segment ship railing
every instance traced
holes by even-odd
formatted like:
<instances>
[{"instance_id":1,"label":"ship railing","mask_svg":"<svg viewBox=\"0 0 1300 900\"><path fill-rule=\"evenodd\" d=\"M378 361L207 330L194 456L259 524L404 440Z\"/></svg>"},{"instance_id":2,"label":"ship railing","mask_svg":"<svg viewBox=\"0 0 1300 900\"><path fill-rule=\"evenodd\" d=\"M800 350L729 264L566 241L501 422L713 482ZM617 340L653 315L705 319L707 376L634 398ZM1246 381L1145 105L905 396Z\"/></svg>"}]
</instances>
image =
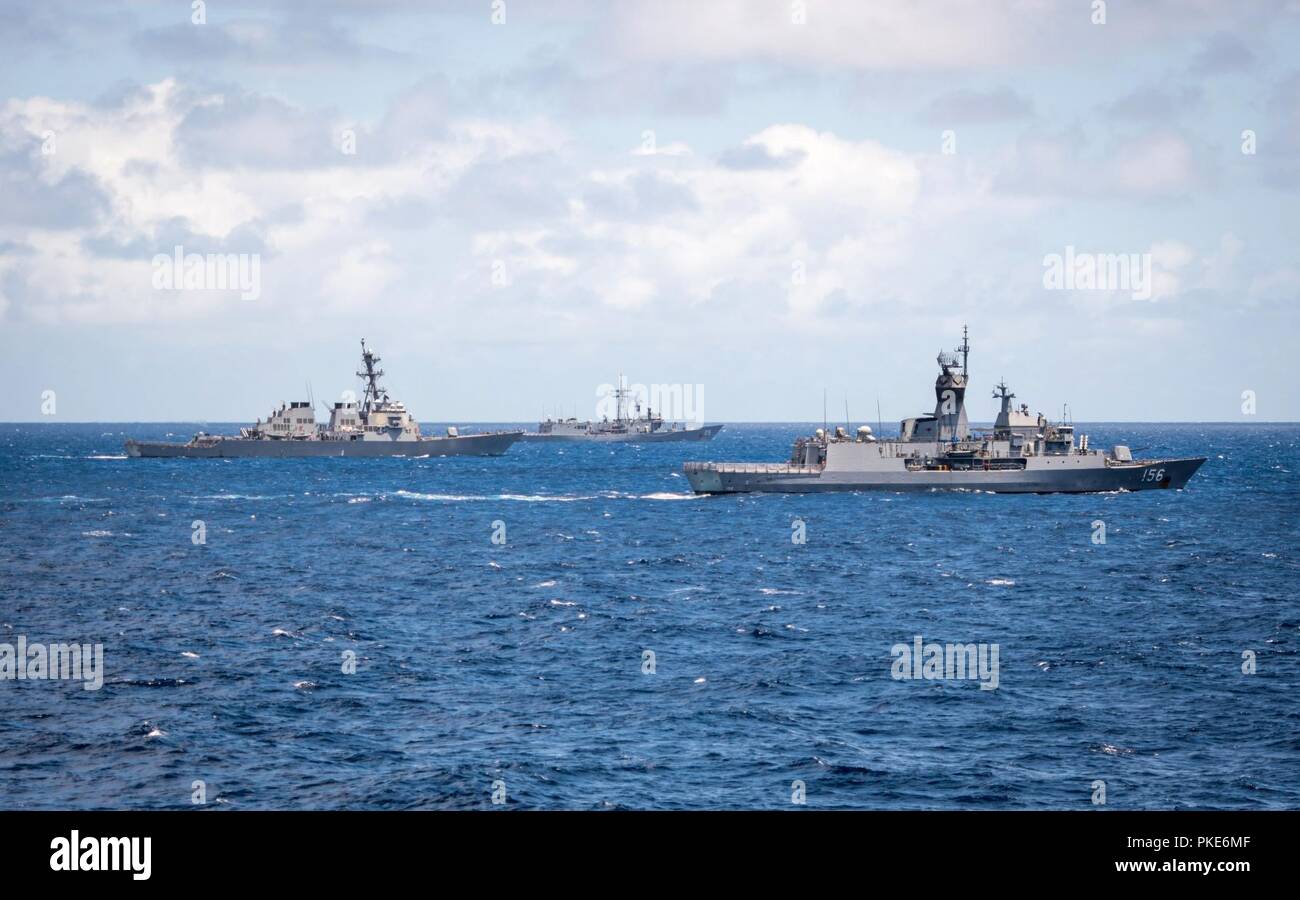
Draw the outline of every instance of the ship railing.
<instances>
[{"instance_id":1,"label":"ship railing","mask_svg":"<svg viewBox=\"0 0 1300 900\"><path fill-rule=\"evenodd\" d=\"M704 462L686 462L684 471L691 472L706 471L722 473L766 474L806 474L810 475L817 474L822 470L820 466L797 465L777 463L726 463Z\"/></svg>"}]
</instances>

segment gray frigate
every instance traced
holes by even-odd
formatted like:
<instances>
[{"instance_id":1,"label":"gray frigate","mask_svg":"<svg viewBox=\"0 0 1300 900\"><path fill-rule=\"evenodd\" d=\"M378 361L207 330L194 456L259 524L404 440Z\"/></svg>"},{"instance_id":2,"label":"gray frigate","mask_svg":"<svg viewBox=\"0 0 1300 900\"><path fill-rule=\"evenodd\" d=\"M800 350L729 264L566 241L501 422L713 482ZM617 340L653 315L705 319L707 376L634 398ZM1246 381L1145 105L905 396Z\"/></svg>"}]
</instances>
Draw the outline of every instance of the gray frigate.
<instances>
[{"instance_id":1,"label":"gray frigate","mask_svg":"<svg viewBox=\"0 0 1300 900\"><path fill-rule=\"evenodd\" d=\"M391 398L378 381L385 373L376 366L381 361L361 340L363 369L356 373L365 384L363 402L347 401L334 402L328 424L317 424L313 403L305 400L282 404L264 422L258 418L254 425L242 428L237 435L217 435L200 432L184 443L127 440L125 446L128 457L234 458L280 457L496 456L502 454L523 434L519 431L500 431L460 435L455 427L449 427L445 436L422 436L419 425L401 401Z\"/></svg>"},{"instance_id":2,"label":"gray frigate","mask_svg":"<svg viewBox=\"0 0 1300 900\"><path fill-rule=\"evenodd\" d=\"M709 441L723 428L722 424L691 426L668 423L648 405L643 413L640 401L632 396L633 392L626 387L620 374L619 385L615 390L615 417L612 421L607 417L597 421L581 421L574 417L559 419L548 418L538 423L538 431L525 433L521 439L525 442L549 443L554 442L645 443Z\"/></svg>"},{"instance_id":3,"label":"gray frigate","mask_svg":"<svg viewBox=\"0 0 1300 900\"><path fill-rule=\"evenodd\" d=\"M1076 437L1072 423L1051 423L1040 413L1031 415L1027 405L1013 406L1014 394L1001 382L992 396L1002 404L993 429L972 433L963 402L968 382L969 339L964 328L962 345L955 352L938 354L940 373L935 384L936 405L933 413L902 420L897 439L879 440L865 424L851 437L845 428L817 429L815 435L797 439L788 463L687 462L684 471L694 491L709 494L757 491L795 493L871 490L964 490L1006 493L1078 493L1182 488L1205 461L1204 457L1135 459L1126 445L1117 445L1107 451L1090 448L1087 435Z\"/></svg>"}]
</instances>

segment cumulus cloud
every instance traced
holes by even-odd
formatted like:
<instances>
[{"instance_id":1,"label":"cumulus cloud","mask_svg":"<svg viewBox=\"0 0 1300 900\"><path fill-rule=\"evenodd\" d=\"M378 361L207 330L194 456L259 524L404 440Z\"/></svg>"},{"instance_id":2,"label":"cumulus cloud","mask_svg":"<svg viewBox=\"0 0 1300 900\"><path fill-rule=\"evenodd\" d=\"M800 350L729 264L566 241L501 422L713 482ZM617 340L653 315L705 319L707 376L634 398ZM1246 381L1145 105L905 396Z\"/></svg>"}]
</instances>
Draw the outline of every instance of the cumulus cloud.
<instances>
[{"instance_id":1,"label":"cumulus cloud","mask_svg":"<svg viewBox=\"0 0 1300 900\"><path fill-rule=\"evenodd\" d=\"M39 137L17 135L14 149L0 152L0 195L4 198L0 205L0 225L44 229L55 229L93 226L107 212L108 197L94 177L79 171L59 171L54 167L44 165L39 148L43 142Z\"/></svg>"},{"instance_id":2,"label":"cumulus cloud","mask_svg":"<svg viewBox=\"0 0 1300 900\"><path fill-rule=\"evenodd\" d=\"M10 97L0 112L0 316L19 378L36 369L21 355L46 323L87 344L119 325L117 349L153 341L158 355L226 340L240 349L264 335L355 335L381 323L414 357L480 373L514 366L556 381L609 353L621 334L679 379L711 365L719 382L804 393L766 375L773 358L835 356L825 371L866 375L863 349L907 343L870 374L918 364L904 388L932 376L915 347L970 321L975 335L998 335L981 354L1021 346L1039 373L1042 341L1066 332L1098 360L1152 359L1168 343L1133 338L1229 323L1238 303L1282 317L1294 306L1296 276L1284 248L1291 210L1273 189L1300 186L1300 77L1278 71L1293 27L1278 0L1236 6L1171 0L1113 5L1103 28L1079 0L1017 0L1006 6L935 0L895 4L746 0L509 4L507 26L491 26L486 5L410 0L324 0L306 17L292 0L208 3L209 24L190 26L188 5L15 0L0 36ZM1042 254L1070 244L1082 250L1153 253L1156 303L1107 298L1123 327L1102 316L1095 301L1042 292ZM151 260L176 246L195 252L257 254L262 261L260 298L246 303L217 289L164 293L151 288ZM458 394L477 416L514 388L488 378ZM938 129L958 129L957 154L941 153ZM1259 154L1240 154L1238 134L1256 130ZM720 335L747 353L712 354ZM188 414L198 386L176 393Z\"/></svg>"},{"instance_id":3,"label":"cumulus cloud","mask_svg":"<svg viewBox=\"0 0 1300 900\"><path fill-rule=\"evenodd\" d=\"M201 253L255 253L263 257L262 307L300 318L321 312L348 315L379 305L390 313L489 307L499 315L465 326L521 338L543 327L595 327L601 312L722 317L740 328L777 320L790 330L829 334L870 308L893 318L930 305L936 297L973 291L1009 309L1034 290L1033 260L1013 250L989 251L989 240L1015 245L1017 228L1043 209L1031 196L1103 191L1140 197L1176 195L1197 177L1190 148L1173 132L1155 132L1101 154L1068 132L1025 140L1007 161L912 153L791 123L766 126L713 156L658 152L583 164L572 151L572 137L547 122L455 118L439 100L440 86L426 82L396 96L390 109L359 130L356 154L342 153L334 134L336 117L244 91L196 90L170 80L120 94L115 104L79 104L39 99L9 102L0 121L6 145L29 144L51 122L63 137L41 185L94 184L102 197L88 210L63 203L61 222L14 222L0 237L26 249L4 266L5 315L42 321L134 322L228 316L232 299L211 291L180 297L150 289L150 261L177 246ZM1188 265L1165 253L1160 270L1177 279ZM221 135L234 135L254 146L222 149ZM1180 283L1166 279L1161 290L1175 294Z\"/></svg>"},{"instance_id":4,"label":"cumulus cloud","mask_svg":"<svg viewBox=\"0 0 1300 900\"><path fill-rule=\"evenodd\" d=\"M475 227L479 220L495 220L507 206L513 213L549 175L530 168L529 153L543 152L554 133L548 129L466 121L431 139L407 141L400 152L344 155L319 116L252 94L193 91L170 80L122 94L117 105L60 102L39 98L9 102L0 113L2 147L40 147L43 133L55 133L55 152L7 150L0 176L13 187L0 220L0 238L28 250L20 259L6 254L6 315L42 321L124 322L204 317L231 301L211 291L181 296L152 289L152 259L181 245L186 252L258 254L264 264L264 303L286 310L326 302L368 303L382 297L402 266L395 247L374 233L376 221L387 234L390 214L418 219L423 210ZM556 195L538 213L539 217L564 211L563 197ZM448 246L442 255L453 260L458 249ZM476 189L463 188L467 176Z\"/></svg>"},{"instance_id":5,"label":"cumulus cloud","mask_svg":"<svg viewBox=\"0 0 1300 900\"><path fill-rule=\"evenodd\" d=\"M291 106L278 99L249 93L230 95L218 94L204 99L187 111L176 127L174 138L183 163L196 167L217 166L221 167L292 168L321 165L327 161L337 161L339 142L332 138L337 129L327 120Z\"/></svg>"},{"instance_id":6,"label":"cumulus cloud","mask_svg":"<svg viewBox=\"0 0 1300 900\"><path fill-rule=\"evenodd\" d=\"M105 322L204 316L222 308L220 295L190 301L150 289L150 260L181 245L190 253L256 253L264 258L262 303L270 307L350 309L383 299L387 305L429 303L424 291L405 302L421 279L452 279L460 293L524 307L554 301L627 310L722 301L743 286L775 316L841 312L881 296L880 284L905 264L927 208L922 198L922 160L870 140L850 140L795 124L768 126L715 159L685 155L640 155L624 166L582 167L565 151L569 138L546 123L437 119L438 127L401 130L391 115L359 137L356 154L343 154L334 141L329 118L252 93L191 90L171 80L121 94L116 106L34 100L10 102L0 120L0 131L10 143L29 141L49 122L64 136L43 183L50 191L67 184L97 185L102 198L90 208L56 202L61 221L15 222L9 235L34 254L10 270L28 278L8 291L9 315Z\"/></svg>"},{"instance_id":7,"label":"cumulus cloud","mask_svg":"<svg viewBox=\"0 0 1300 900\"><path fill-rule=\"evenodd\" d=\"M672 178L650 171L643 171L624 178L592 180L583 197L583 205L595 214L610 219L627 219L650 220L693 210L697 207L694 195L690 189Z\"/></svg>"},{"instance_id":8,"label":"cumulus cloud","mask_svg":"<svg viewBox=\"0 0 1300 900\"><path fill-rule=\"evenodd\" d=\"M818 309L834 292L849 289L860 302L871 273L898 265L899 221L913 213L920 191L920 172L914 160L872 141L850 141L796 124L766 127L743 143L754 159L787 161L779 165L735 165L733 160L699 161L688 167L659 172L651 183L643 171L623 170L594 173L593 178L606 185L623 185L625 190L654 183L661 196L668 184L673 214L662 216L662 205L633 220L610 216L602 205L582 204L568 224L582 237L613 244L623 249L592 268L595 281L636 306L659 299L683 298L693 304L710 303L720 287L742 281L763 287L753 296L778 303L777 314ZM630 279L621 278L619 271L631 271Z\"/></svg>"}]
</instances>

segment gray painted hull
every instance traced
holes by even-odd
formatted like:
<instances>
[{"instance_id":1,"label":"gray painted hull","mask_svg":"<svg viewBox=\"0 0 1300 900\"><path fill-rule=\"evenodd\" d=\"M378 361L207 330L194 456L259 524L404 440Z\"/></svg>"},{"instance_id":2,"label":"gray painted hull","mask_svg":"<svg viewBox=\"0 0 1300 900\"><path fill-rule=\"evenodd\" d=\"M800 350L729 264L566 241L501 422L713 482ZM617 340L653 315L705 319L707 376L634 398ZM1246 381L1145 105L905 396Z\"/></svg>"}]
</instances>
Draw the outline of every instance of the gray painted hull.
<instances>
[{"instance_id":1,"label":"gray painted hull","mask_svg":"<svg viewBox=\"0 0 1300 900\"><path fill-rule=\"evenodd\" d=\"M635 443L694 442L711 440L724 426L720 424L705 426L700 428L675 431L663 431L639 434L559 434L524 433L521 440L525 442L542 443Z\"/></svg>"},{"instance_id":2,"label":"gray painted hull","mask_svg":"<svg viewBox=\"0 0 1300 900\"><path fill-rule=\"evenodd\" d=\"M128 440L125 445L127 456L135 458L272 458L351 457L494 456L504 454L523 432L493 432L453 437L434 437L408 441L268 440L221 438L185 443L151 442Z\"/></svg>"},{"instance_id":3,"label":"gray painted hull","mask_svg":"<svg viewBox=\"0 0 1300 900\"><path fill-rule=\"evenodd\" d=\"M686 463L686 474L694 492L710 494L748 492L807 493L878 490L889 491L960 490L1002 493L1083 493L1164 489L1181 489L1204 462L1205 458L1145 460L1080 470L930 471L895 473L825 472L819 469L783 466L703 463Z\"/></svg>"}]
</instances>

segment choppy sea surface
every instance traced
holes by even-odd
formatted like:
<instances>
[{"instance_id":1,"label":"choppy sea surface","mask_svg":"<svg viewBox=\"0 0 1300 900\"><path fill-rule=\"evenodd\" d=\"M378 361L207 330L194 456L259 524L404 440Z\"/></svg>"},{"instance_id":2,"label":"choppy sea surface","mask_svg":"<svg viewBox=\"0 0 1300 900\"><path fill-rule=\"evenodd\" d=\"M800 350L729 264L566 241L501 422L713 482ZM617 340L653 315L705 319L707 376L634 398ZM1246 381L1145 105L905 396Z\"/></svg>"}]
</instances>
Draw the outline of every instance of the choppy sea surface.
<instances>
[{"instance_id":1,"label":"choppy sea surface","mask_svg":"<svg viewBox=\"0 0 1300 900\"><path fill-rule=\"evenodd\" d=\"M1186 490L1074 496L1004 496L973 493L693 496L680 469L690 459L783 461L804 425L728 425L713 443L635 446L518 444L500 459L134 460L123 457L124 437L186 440L194 425L0 424L0 641L103 643L105 677L97 692L72 681L0 680L0 808L190 808L200 780L207 808L492 808L494 796L514 808L789 808L801 781L809 808L1091 809L1103 781L1107 808L1300 808L1300 537L1300 425L1089 425L1093 447L1127 442L1143 455L1208 455ZM892 646L923 642L998 644L998 689L982 691L979 680L895 680Z\"/></svg>"}]
</instances>

